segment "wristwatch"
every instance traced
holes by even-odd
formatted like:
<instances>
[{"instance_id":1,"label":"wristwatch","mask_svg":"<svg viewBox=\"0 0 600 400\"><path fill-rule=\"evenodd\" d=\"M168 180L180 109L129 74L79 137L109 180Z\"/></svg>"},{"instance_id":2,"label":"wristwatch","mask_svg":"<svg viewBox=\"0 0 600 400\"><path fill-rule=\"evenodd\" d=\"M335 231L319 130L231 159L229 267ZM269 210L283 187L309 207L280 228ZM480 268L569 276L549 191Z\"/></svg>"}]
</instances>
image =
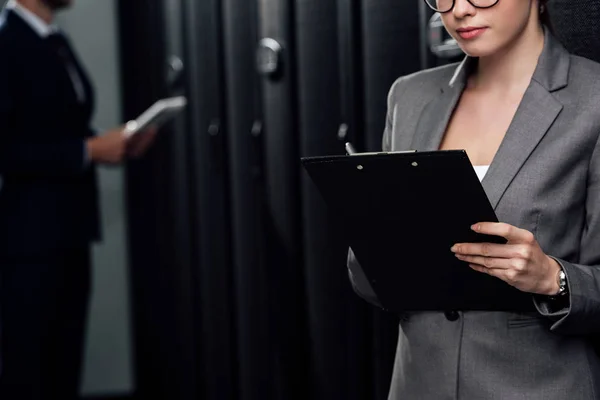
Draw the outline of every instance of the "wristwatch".
<instances>
[{"instance_id":1,"label":"wristwatch","mask_svg":"<svg viewBox=\"0 0 600 400\"><path fill-rule=\"evenodd\" d=\"M559 288L558 294L555 296L563 296L567 294L568 293L567 280L566 274L562 268L561 268L557 275L557 281Z\"/></svg>"}]
</instances>

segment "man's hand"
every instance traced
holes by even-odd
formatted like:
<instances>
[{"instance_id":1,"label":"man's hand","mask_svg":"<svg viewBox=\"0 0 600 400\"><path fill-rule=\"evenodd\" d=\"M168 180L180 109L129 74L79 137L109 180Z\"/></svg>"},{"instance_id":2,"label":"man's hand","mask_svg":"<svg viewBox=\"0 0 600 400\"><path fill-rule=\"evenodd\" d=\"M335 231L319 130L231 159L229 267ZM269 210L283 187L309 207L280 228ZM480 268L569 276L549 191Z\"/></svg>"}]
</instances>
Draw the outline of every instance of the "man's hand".
<instances>
[{"instance_id":1,"label":"man's hand","mask_svg":"<svg viewBox=\"0 0 600 400\"><path fill-rule=\"evenodd\" d=\"M126 155L127 141L123 127L119 127L108 131L98 136L88 139L86 143L88 156L92 162L103 164L117 164L122 162Z\"/></svg>"},{"instance_id":2,"label":"man's hand","mask_svg":"<svg viewBox=\"0 0 600 400\"><path fill-rule=\"evenodd\" d=\"M482 244L470 243L457 244L451 248L457 258L468 263L472 269L501 279L519 290L530 293L545 295L554 295L558 293L559 289L556 277L560 270L560 266L557 261L547 255L543 252L534 236L531 232L503 223L477 223L471 228L478 233L503 237L507 239L508 243L504 244L480 243Z\"/></svg>"},{"instance_id":3,"label":"man's hand","mask_svg":"<svg viewBox=\"0 0 600 400\"><path fill-rule=\"evenodd\" d=\"M144 155L145 153L154 142L155 139L158 132L158 129L154 127L151 127L146 130L138 133L133 136L129 140L127 144L127 154L134 158L138 158Z\"/></svg>"}]
</instances>

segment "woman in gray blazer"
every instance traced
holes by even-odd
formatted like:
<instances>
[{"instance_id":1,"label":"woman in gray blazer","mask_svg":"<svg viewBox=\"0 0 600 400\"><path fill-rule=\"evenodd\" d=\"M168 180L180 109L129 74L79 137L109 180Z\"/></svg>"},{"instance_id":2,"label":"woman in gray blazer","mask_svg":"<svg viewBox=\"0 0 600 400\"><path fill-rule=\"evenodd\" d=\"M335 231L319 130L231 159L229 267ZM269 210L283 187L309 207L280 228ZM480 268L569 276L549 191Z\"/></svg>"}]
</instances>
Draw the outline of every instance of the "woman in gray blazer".
<instances>
[{"instance_id":1,"label":"woman in gray blazer","mask_svg":"<svg viewBox=\"0 0 600 400\"><path fill-rule=\"evenodd\" d=\"M465 149L482 180L482 184L501 223L476 223L472 228L478 232L505 237L507 245L458 243L451 249L470 269L496 277L530 295L538 312L528 313L458 311L409 313L401 320L394 372L389 399L431 400L454 399L561 400L600 399L600 361L592 338L600 333L600 64L569 54L550 32L544 0L426 0L433 9L442 13L443 23L468 56L460 65L445 66L398 79L390 89L383 147L385 151L408 150ZM351 250L348 264L355 291L373 303L379 302ZM402 264L402 254L390 262ZM411 284L399 281L398 289Z\"/></svg>"}]
</instances>

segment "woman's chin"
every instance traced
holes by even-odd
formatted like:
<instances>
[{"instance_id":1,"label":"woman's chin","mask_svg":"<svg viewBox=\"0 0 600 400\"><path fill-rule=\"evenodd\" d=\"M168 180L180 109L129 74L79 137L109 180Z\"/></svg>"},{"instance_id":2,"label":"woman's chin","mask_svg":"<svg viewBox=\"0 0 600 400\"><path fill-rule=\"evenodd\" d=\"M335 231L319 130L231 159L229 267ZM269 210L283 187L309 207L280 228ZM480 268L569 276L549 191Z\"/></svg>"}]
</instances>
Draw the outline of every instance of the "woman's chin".
<instances>
[{"instance_id":1,"label":"woman's chin","mask_svg":"<svg viewBox=\"0 0 600 400\"><path fill-rule=\"evenodd\" d=\"M478 42L473 42L469 43L459 42L459 46L467 56L479 58L488 56L495 53L497 49L493 46L482 42L476 43Z\"/></svg>"}]
</instances>

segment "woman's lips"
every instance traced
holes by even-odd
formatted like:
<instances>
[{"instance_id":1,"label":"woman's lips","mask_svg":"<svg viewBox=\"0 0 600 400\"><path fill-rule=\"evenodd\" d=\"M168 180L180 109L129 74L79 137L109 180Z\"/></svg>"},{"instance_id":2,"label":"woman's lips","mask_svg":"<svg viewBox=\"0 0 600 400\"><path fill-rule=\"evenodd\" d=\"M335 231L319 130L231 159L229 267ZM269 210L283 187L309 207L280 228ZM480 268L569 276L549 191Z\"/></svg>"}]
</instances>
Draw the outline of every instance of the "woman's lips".
<instances>
[{"instance_id":1,"label":"woman's lips","mask_svg":"<svg viewBox=\"0 0 600 400\"><path fill-rule=\"evenodd\" d=\"M474 39L482 35L487 29L488 28L482 27L468 27L466 28L461 28L457 29L457 32L462 39L467 40Z\"/></svg>"}]
</instances>

